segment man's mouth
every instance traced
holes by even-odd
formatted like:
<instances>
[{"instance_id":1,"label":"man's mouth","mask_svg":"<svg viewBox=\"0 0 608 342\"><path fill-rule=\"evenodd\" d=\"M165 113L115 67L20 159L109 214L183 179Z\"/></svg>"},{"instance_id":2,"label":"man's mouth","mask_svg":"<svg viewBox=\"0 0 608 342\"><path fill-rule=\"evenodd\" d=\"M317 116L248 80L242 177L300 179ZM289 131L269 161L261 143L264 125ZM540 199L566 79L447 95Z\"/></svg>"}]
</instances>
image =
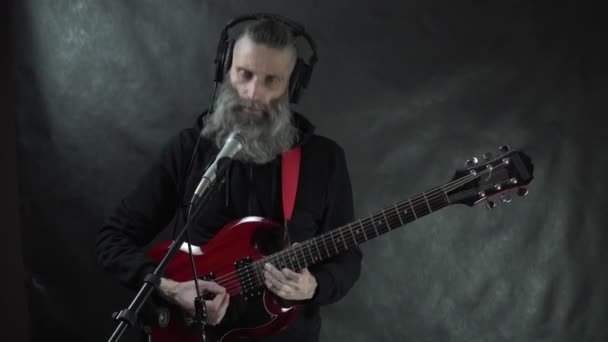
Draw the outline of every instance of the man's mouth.
<instances>
[{"instance_id":1,"label":"man's mouth","mask_svg":"<svg viewBox=\"0 0 608 342\"><path fill-rule=\"evenodd\" d=\"M256 121L267 119L268 115L268 113L264 107L265 106L259 106L241 105L240 108L240 112L243 114L252 118Z\"/></svg>"},{"instance_id":2,"label":"man's mouth","mask_svg":"<svg viewBox=\"0 0 608 342\"><path fill-rule=\"evenodd\" d=\"M261 116L262 112L263 112L262 109L253 107L245 106L241 109L244 109L242 110L248 113L255 114Z\"/></svg>"}]
</instances>

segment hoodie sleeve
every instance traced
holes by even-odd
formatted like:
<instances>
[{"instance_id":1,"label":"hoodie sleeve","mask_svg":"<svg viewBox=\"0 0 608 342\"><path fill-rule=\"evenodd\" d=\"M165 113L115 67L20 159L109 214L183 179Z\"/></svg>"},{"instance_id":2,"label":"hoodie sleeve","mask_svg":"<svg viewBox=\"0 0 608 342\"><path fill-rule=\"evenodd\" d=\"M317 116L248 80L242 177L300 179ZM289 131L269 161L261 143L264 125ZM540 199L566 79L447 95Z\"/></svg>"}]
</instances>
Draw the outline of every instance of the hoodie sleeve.
<instances>
[{"instance_id":1,"label":"hoodie sleeve","mask_svg":"<svg viewBox=\"0 0 608 342\"><path fill-rule=\"evenodd\" d=\"M361 266L362 252L358 246L335 256L324 263L312 265L309 270L315 277L317 281L317 288L313 297L309 300L312 304L323 305L331 304L343 298L359 278ZM354 221L354 208L352 190L349 174L343 149L337 146L337 151L329 180L326 206L321 224L321 234L330 230Z\"/></svg>"},{"instance_id":2,"label":"hoodie sleeve","mask_svg":"<svg viewBox=\"0 0 608 342\"><path fill-rule=\"evenodd\" d=\"M135 186L118 204L112 213L105 220L98 232L96 242L96 250L98 262L103 268L117 278L124 285L132 289L139 287L145 275L151 272L156 268L156 264L144 254L143 247L152 241L155 237L171 220L177 207L177 179L179 159L182 154L181 133L166 145L157 159Z\"/></svg>"}]
</instances>

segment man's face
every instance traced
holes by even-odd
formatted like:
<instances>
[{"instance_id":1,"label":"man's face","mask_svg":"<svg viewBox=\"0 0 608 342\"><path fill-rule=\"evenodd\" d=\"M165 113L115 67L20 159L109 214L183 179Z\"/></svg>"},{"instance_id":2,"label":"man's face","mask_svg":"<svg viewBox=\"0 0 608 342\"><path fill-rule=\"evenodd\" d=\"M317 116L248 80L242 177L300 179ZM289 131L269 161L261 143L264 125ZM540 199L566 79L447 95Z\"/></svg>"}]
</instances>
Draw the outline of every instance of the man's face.
<instances>
[{"instance_id":1,"label":"man's face","mask_svg":"<svg viewBox=\"0 0 608 342\"><path fill-rule=\"evenodd\" d=\"M243 101L242 112L247 115L253 115L260 120L268 110L269 104L286 93L289 83L289 78L295 63L295 51L291 48L278 49L255 43L249 37L244 36L235 43L232 62L229 72L229 79L231 84Z\"/></svg>"}]
</instances>

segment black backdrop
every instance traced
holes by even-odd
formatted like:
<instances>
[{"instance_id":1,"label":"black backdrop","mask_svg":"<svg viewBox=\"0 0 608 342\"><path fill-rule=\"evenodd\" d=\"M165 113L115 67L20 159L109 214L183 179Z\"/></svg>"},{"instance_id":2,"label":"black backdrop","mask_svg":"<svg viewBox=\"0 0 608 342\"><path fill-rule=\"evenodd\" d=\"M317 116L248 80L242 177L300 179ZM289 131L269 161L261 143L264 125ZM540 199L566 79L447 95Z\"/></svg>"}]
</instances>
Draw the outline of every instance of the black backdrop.
<instances>
[{"instance_id":1,"label":"black backdrop","mask_svg":"<svg viewBox=\"0 0 608 342\"><path fill-rule=\"evenodd\" d=\"M15 82L20 216L32 340L106 340L115 326L109 314L125 306L133 298L95 265L94 236L104 217L141 174L174 132L193 123L197 114L207 107L211 94L212 62L220 29L231 17L253 11L272 11L302 22L318 43L320 60L299 108L315 123L320 133L332 137L345 148L351 172L357 217L449 180L466 159L508 144L532 155L536 175L528 196L488 211L480 207L452 206L364 245L362 279L342 302L323 309L323 341L604 341L608 339L608 278L604 269L607 219L604 176L608 170L603 123L606 72L601 21L596 10L569 2L540 1L305 1L82 1L23 1L16 3L11 13L14 62L10 65ZM4 237L18 244L20 240L7 232Z\"/></svg>"}]
</instances>

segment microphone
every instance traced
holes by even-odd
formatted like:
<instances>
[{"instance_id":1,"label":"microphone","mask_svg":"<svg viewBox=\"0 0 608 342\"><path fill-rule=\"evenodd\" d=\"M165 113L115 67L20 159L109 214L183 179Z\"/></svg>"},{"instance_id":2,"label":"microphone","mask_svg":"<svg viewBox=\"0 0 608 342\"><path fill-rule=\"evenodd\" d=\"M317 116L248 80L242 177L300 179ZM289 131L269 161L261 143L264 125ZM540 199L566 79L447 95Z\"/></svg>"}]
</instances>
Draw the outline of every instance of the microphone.
<instances>
[{"instance_id":1,"label":"microphone","mask_svg":"<svg viewBox=\"0 0 608 342\"><path fill-rule=\"evenodd\" d=\"M215 180L217 176L223 174L228 164L225 159L232 159L243 147L244 143L244 139L238 130L231 133L226 140L223 147L221 149L213 162L205 172L194 193L192 202L197 200Z\"/></svg>"}]
</instances>

